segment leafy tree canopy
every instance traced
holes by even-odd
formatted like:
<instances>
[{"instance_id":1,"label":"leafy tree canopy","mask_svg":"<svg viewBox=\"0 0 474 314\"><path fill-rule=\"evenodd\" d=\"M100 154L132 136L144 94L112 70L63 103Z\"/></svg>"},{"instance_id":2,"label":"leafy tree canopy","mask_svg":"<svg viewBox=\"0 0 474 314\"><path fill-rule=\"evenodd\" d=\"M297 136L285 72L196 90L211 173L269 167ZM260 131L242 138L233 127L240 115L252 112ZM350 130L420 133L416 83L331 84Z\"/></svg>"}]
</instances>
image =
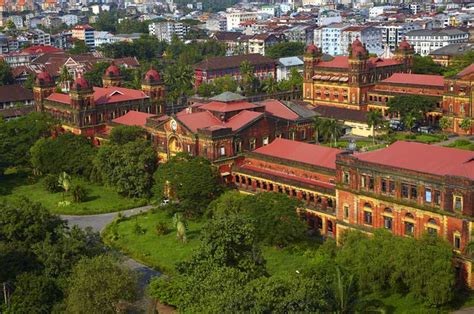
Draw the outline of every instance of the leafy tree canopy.
<instances>
[{"instance_id":1,"label":"leafy tree canopy","mask_svg":"<svg viewBox=\"0 0 474 314\"><path fill-rule=\"evenodd\" d=\"M421 95L402 95L400 96L396 96L392 98L388 101L389 112L393 113L397 113L401 116L402 120L407 120L410 118L416 121L423 120L425 116L429 111L433 110L437 102L437 98ZM408 125L407 121L404 121L406 125Z\"/></svg>"},{"instance_id":2,"label":"leafy tree canopy","mask_svg":"<svg viewBox=\"0 0 474 314\"><path fill-rule=\"evenodd\" d=\"M120 194L130 197L148 197L153 183L153 174L157 165L157 160L156 153L147 141L140 139L135 141L119 145L111 143L100 147L94 162L98 174L107 185L115 187Z\"/></svg>"},{"instance_id":3,"label":"leafy tree canopy","mask_svg":"<svg viewBox=\"0 0 474 314\"><path fill-rule=\"evenodd\" d=\"M154 189L155 196L160 199L167 197L179 201L180 208L184 210L187 215L192 216L200 216L207 207L210 202L214 199L222 192L222 188L219 182L219 177L216 169L211 165L209 161L201 157L191 157L185 154L179 154L173 157L166 163L160 166L154 175L155 182Z\"/></svg>"},{"instance_id":4,"label":"leafy tree canopy","mask_svg":"<svg viewBox=\"0 0 474 314\"><path fill-rule=\"evenodd\" d=\"M124 125L122 126L118 126L113 128L109 136L109 139L111 143L122 145L145 137L146 133L144 129L140 127L136 126L128 126Z\"/></svg>"},{"instance_id":5,"label":"leafy tree canopy","mask_svg":"<svg viewBox=\"0 0 474 314\"><path fill-rule=\"evenodd\" d=\"M282 42L277 44L276 44L268 48L266 55L267 56L271 58L276 59L284 57L297 56L303 55L305 47L305 44L300 42Z\"/></svg>"},{"instance_id":6,"label":"leafy tree canopy","mask_svg":"<svg viewBox=\"0 0 474 314\"><path fill-rule=\"evenodd\" d=\"M0 117L0 175L2 175L4 170L9 167L24 167L28 166L30 159L30 149L37 140L43 137L50 136L52 127L57 123L47 115L35 112L19 118L7 121Z\"/></svg>"},{"instance_id":7,"label":"leafy tree canopy","mask_svg":"<svg viewBox=\"0 0 474 314\"><path fill-rule=\"evenodd\" d=\"M96 149L89 139L69 133L64 133L55 137L39 139L32 147L30 151L32 167L43 174L58 174L64 172L69 174L82 175L88 177L92 170L93 165L92 163L96 153Z\"/></svg>"},{"instance_id":8,"label":"leafy tree canopy","mask_svg":"<svg viewBox=\"0 0 474 314\"><path fill-rule=\"evenodd\" d=\"M12 75L11 69L8 63L4 60L0 60L0 85L6 85L13 84L14 82L13 73Z\"/></svg>"}]
</instances>

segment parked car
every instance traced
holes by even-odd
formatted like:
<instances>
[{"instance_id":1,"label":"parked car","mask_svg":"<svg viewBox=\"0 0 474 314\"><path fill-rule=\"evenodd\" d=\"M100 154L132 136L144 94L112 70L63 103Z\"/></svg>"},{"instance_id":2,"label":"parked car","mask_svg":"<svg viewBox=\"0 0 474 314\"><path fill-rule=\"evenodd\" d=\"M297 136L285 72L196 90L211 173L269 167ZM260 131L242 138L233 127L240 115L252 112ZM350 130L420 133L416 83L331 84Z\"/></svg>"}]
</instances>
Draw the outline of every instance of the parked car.
<instances>
[{"instance_id":1,"label":"parked car","mask_svg":"<svg viewBox=\"0 0 474 314\"><path fill-rule=\"evenodd\" d=\"M420 126L422 127L418 127L417 131L420 133L427 134L432 134L434 133L434 129L430 126Z\"/></svg>"},{"instance_id":2,"label":"parked car","mask_svg":"<svg viewBox=\"0 0 474 314\"><path fill-rule=\"evenodd\" d=\"M403 122L399 121L401 120L391 119L389 123L389 126L392 130L397 131L403 131L404 129L404 127Z\"/></svg>"}]
</instances>

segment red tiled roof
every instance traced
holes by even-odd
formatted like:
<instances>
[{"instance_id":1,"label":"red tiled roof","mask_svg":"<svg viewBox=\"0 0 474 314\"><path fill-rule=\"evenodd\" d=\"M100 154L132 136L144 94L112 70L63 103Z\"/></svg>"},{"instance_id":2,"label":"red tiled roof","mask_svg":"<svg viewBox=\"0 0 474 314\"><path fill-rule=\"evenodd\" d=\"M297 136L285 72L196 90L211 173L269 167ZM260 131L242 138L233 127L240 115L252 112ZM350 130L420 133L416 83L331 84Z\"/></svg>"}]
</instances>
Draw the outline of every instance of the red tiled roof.
<instances>
[{"instance_id":1,"label":"red tiled roof","mask_svg":"<svg viewBox=\"0 0 474 314\"><path fill-rule=\"evenodd\" d=\"M209 112L207 110L202 112L190 113L182 113L177 115L177 119L181 122L193 132L197 132L198 129L203 128L209 127L221 124L221 121Z\"/></svg>"},{"instance_id":2,"label":"red tiled roof","mask_svg":"<svg viewBox=\"0 0 474 314\"><path fill-rule=\"evenodd\" d=\"M470 74L474 72L474 64L471 64L471 65L467 67L460 72L455 76L459 77L462 77L466 75Z\"/></svg>"},{"instance_id":3,"label":"red tiled roof","mask_svg":"<svg viewBox=\"0 0 474 314\"><path fill-rule=\"evenodd\" d=\"M144 127L146 122L146 119L154 115L152 114L135 111L130 111L126 113L126 114L122 116L112 120L114 122L120 124L131 126L139 126Z\"/></svg>"},{"instance_id":4,"label":"red tiled roof","mask_svg":"<svg viewBox=\"0 0 474 314\"><path fill-rule=\"evenodd\" d=\"M398 141L386 148L371 152L354 154L359 160L392 167L443 176L448 175L465 177L474 180L474 152L413 142Z\"/></svg>"},{"instance_id":5,"label":"red tiled roof","mask_svg":"<svg viewBox=\"0 0 474 314\"><path fill-rule=\"evenodd\" d=\"M253 152L256 153L284 159L321 167L335 169L336 167L335 160L336 162L336 155L342 152L342 150L322 146L314 144L310 144L302 142L278 138L268 145L258 148Z\"/></svg>"},{"instance_id":6,"label":"red tiled roof","mask_svg":"<svg viewBox=\"0 0 474 314\"><path fill-rule=\"evenodd\" d=\"M299 117L296 113L291 110L286 106L279 101L271 99L264 101L260 103L265 106L265 111L270 113L275 116L288 120L297 120Z\"/></svg>"},{"instance_id":7,"label":"red tiled roof","mask_svg":"<svg viewBox=\"0 0 474 314\"><path fill-rule=\"evenodd\" d=\"M328 61L322 61L317 64L317 67L340 68L347 68L349 67L349 63L348 61L349 57L345 56L335 56L332 60ZM383 59L375 57L371 57L368 61L370 66L380 67L391 66L400 64L401 63L397 60L393 59Z\"/></svg>"},{"instance_id":8,"label":"red tiled roof","mask_svg":"<svg viewBox=\"0 0 474 314\"><path fill-rule=\"evenodd\" d=\"M101 105L128 101L148 98L148 96L141 91L137 90L129 89L121 87L107 87L109 88L94 87L94 100L96 105ZM54 101L67 104L70 104L70 97L68 94L54 93L47 98L47 100Z\"/></svg>"},{"instance_id":9,"label":"red tiled roof","mask_svg":"<svg viewBox=\"0 0 474 314\"><path fill-rule=\"evenodd\" d=\"M226 127L230 127L234 131L236 131L240 129L249 123L256 120L264 115L262 112L258 112L246 110L243 110L236 115L229 119L224 125Z\"/></svg>"},{"instance_id":10,"label":"red tiled roof","mask_svg":"<svg viewBox=\"0 0 474 314\"><path fill-rule=\"evenodd\" d=\"M73 28L75 30L93 30L95 29L91 26L87 24L83 25L78 25Z\"/></svg>"},{"instance_id":11,"label":"red tiled roof","mask_svg":"<svg viewBox=\"0 0 474 314\"><path fill-rule=\"evenodd\" d=\"M399 73L395 73L391 76L381 81L383 83L390 83L410 85L417 85L434 86L444 88L444 77L439 75L433 75L415 74Z\"/></svg>"},{"instance_id":12,"label":"red tiled roof","mask_svg":"<svg viewBox=\"0 0 474 314\"><path fill-rule=\"evenodd\" d=\"M243 101L233 102L226 103L222 102L213 101L199 106L199 108L206 110L220 112L228 112L242 110L254 108L257 106L253 104L248 102Z\"/></svg>"},{"instance_id":13,"label":"red tiled roof","mask_svg":"<svg viewBox=\"0 0 474 314\"><path fill-rule=\"evenodd\" d=\"M38 45L36 46L32 46L24 49L19 53L26 54L34 54L47 53L62 52L63 50L52 46Z\"/></svg>"},{"instance_id":14,"label":"red tiled roof","mask_svg":"<svg viewBox=\"0 0 474 314\"><path fill-rule=\"evenodd\" d=\"M317 62L317 67L321 67L340 68L348 68L349 65L347 56L335 56L332 60L328 61L322 61L318 63Z\"/></svg>"}]
</instances>

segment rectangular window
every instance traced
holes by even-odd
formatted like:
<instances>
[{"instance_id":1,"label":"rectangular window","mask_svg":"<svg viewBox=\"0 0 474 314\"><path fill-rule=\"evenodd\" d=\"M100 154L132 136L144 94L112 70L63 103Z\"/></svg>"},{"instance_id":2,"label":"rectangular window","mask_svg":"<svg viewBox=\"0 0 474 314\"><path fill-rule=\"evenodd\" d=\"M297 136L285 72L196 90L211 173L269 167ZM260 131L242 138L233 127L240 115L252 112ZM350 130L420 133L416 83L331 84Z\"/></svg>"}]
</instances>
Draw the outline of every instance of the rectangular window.
<instances>
[{"instance_id":1,"label":"rectangular window","mask_svg":"<svg viewBox=\"0 0 474 314\"><path fill-rule=\"evenodd\" d=\"M429 227L428 226L427 231L428 233L432 234L436 234L438 233L437 229Z\"/></svg>"},{"instance_id":2,"label":"rectangular window","mask_svg":"<svg viewBox=\"0 0 474 314\"><path fill-rule=\"evenodd\" d=\"M382 193L386 193L387 191L387 183L385 179L382 179L381 184L381 189Z\"/></svg>"},{"instance_id":3,"label":"rectangular window","mask_svg":"<svg viewBox=\"0 0 474 314\"><path fill-rule=\"evenodd\" d=\"M458 251L461 247L461 240L460 236L456 235L454 237L454 245L455 249L458 249Z\"/></svg>"},{"instance_id":4,"label":"rectangular window","mask_svg":"<svg viewBox=\"0 0 474 314\"><path fill-rule=\"evenodd\" d=\"M408 198L409 196L409 186L406 184L402 184L402 197L404 198Z\"/></svg>"},{"instance_id":5,"label":"rectangular window","mask_svg":"<svg viewBox=\"0 0 474 314\"><path fill-rule=\"evenodd\" d=\"M394 194L395 192L395 182L393 181L389 181L389 193Z\"/></svg>"},{"instance_id":6,"label":"rectangular window","mask_svg":"<svg viewBox=\"0 0 474 314\"><path fill-rule=\"evenodd\" d=\"M368 211L364 211L364 223L370 225L372 225L372 213Z\"/></svg>"},{"instance_id":7,"label":"rectangular window","mask_svg":"<svg viewBox=\"0 0 474 314\"><path fill-rule=\"evenodd\" d=\"M390 217L384 217L384 228L389 230L393 229L392 228L393 219Z\"/></svg>"},{"instance_id":8,"label":"rectangular window","mask_svg":"<svg viewBox=\"0 0 474 314\"><path fill-rule=\"evenodd\" d=\"M462 210L462 197L460 196L454 196L454 209L460 211Z\"/></svg>"},{"instance_id":9,"label":"rectangular window","mask_svg":"<svg viewBox=\"0 0 474 314\"><path fill-rule=\"evenodd\" d=\"M254 139L250 139L249 145L250 149L251 150L255 150L256 146L256 140Z\"/></svg>"},{"instance_id":10,"label":"rectangular window","mask_svg":"<svg viewBox=\"0 0 474 314\"><path fill-rule=\"evenodd\" d=\"M425 190L425 200L427 203L431 203L432 201L432 193L431 189L427 188Z\"/></svg>"},{"instance_id":11,"label":"rectangular window","mask_svg":"<svg viewBox=\"0 0 474 314\"><path fill-rule=\"evenodd\" d=\"M436 190L434 192L434 201L435 205L440 205L441 203L441 192Z\"/></svg>"},{"instance_id":12,"label":"rectangular window","mask_svg":"<svg viewBox=\"0 0 474 314\"><path fill-rule=\"evenodd\" d=\"M410 222L405 222L405 235L413 235L414 233L414 224Z\"/></svg>"},{"instance_id":13,"label":"rectangular window","mask_svg":"<svg viewBox=\"0 0 474 314\"><path fill-rule=\"evenodd\" d=\"M222 146L220 148L220 154L221 156L225 156L226 155L225 148L226 147Z\"/></svg>"},{"instance_id":14,"label":"rectangular window","mask_svg":"<svg viewBox=\"0 0 474 314\"><path fill-rule=\"evenodd\" d=\"M263 140L263 144L264 146L269 144L269 137L264 137Z\"/></svg>"},{"instance_id":15,"label":"rectangular window","mask_svg":"<svg viewBox=\"0 0 474 314\"><path fill-rule=\"evenodd\" d=\"M344 206L344 219L348 219L349 217L349 206Z\"/></svg>"},{"instance_id":16,"label":"rectangular window","mask_svg":"<svg viewBox=\"0 0 474 314\"><path fill-rule=\"evenodd\" d=\"M350 176L349 178L349 173L347 172L343 172L343 181L345 184L349 184Z\"/></svg>"},{"instance_id":17,"label":"rectangular window","mask_svg":"<svg viewBox=\"0 0 474 314\"><path fill-rule=\"evenodd\" d=\"M410 189L410 197L411 199L415 199L416 201L417 195L417 190L416 186L411 186Z\"/></svg>"},{"instance_id":18,"label":"rectangular window","mask_svg":"<svg viewBox=\"0 0 474 314\"><path fill-rule=\"evenodd\" d=\"M364 175L362 176L361 177L361 186L362 188L366 188L367 185L366 180L366 176Z\"/></svg>"},{"instance_id":19,"label":"rectangular window","mask_svg":"<svg viewBox=\"0 0 474 314\"><path fill-rule=\"evenodd\" d=\"M369 190L373 190L374 188L374 178L370 176L369 179Z\"/></svg>"}]
</instances>

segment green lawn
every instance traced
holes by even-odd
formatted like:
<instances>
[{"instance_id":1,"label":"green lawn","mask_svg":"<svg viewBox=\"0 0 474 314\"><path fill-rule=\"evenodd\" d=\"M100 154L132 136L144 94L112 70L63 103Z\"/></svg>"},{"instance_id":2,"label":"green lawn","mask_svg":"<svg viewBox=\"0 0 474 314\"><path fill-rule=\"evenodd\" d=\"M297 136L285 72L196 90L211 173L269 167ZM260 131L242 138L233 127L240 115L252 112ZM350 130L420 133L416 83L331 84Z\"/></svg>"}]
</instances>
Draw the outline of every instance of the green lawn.
<instances>
[{"instance_id":1,"label":"green lawn","mask_svg":"<svg viewBox=\"0 0 474 314\"><path fill-rule=\"evenodd\" d=\"M117 230L120 237L114 241L110 240L111 226L108 227L104 234L105 241L144 263L164 272L171 273L175 271L176 262L182 261L191 257L194 250L198 248L199 244L199 234L205 222L189 221L189 229L187 233L188 242L183 244L178 241L176 237L176 230L172 226L172 219L164 211L160 211L153 213L151 212L120 221L117 225ZM263 247L263 253L267 263L267 269L272 274L277 274L289 272L294 272L310 262L310 257L304 255L303 253L295 252L300 250L280 249L269 247ZM158 222L164 222L168 225L170 230L168 234L159 236L156 232L156 226ZM136 234L134 231L136 223L146 230L144 234ZM306 245L308 251L320 244L316 242L312 246Z\"/></svg>"},{"instance_id":2,"label":"green lawn","mask_svg":"<svg viewBox=\"0 0 474 314\"><path fill-rule=\"evenodd\" d=\"M86 201L79 203L75 203L71 202L70 206L59 207L58 203L63 201L63 197L63 193L51 193L45 190L42 180L34 182L24 176L16 175L12 174L5 177L0 180L0 188L1 194L0 199L10 199L24 196L30 199L41 203L52 212L60 214L67 214L82 215L104 213L124 210L145 205L147 201L140 199L130 199L121 196L111 188L106 187L79 179L73 179L73 182L82 184L88 191ZM72 197L65 195L64 199L70 201Z\"/></svg>"},{"instance_id":3,"label":"green lawn","mask_svg":"<svg viewBox=\"0 0 474 314\"><path fill-rule=\"evenodd\" d=\"M419 142L429 144L439 142L447 139L447 136L443 134L418 134L408 133L396 132L398 133L391 134L391 138L395 141L397 140L410 141Z\"/></svg>"},{"instance_id":4,"label":"green lawn","mask_svg":"<svg viewBox=\"0 0 474 314\"><path fill-rule=\"evenodd\" d=\"M448 147L461 149L474 151L474 142L467 140L459 139L461 140L456 140L456 141L450 144L444 146Z\"/></svg>"},{"instance_id":5,"label":"green lawn","mask_svg":"<svg viewBox=\"0 0 474 314\"><path fill-rule=\"evenodd\" d=\"M382 143L377 143L374 145L372 140L356 140L356 145L358 150L361 151L370 151L386 147L386 144ZM338 140L337 143L336 148L343 149L347 149L349 144L349 140ZM330 143L325 143L320 145L330 147L334 147L333 143L329 144Z\"/></svg>"}]
</instances>

